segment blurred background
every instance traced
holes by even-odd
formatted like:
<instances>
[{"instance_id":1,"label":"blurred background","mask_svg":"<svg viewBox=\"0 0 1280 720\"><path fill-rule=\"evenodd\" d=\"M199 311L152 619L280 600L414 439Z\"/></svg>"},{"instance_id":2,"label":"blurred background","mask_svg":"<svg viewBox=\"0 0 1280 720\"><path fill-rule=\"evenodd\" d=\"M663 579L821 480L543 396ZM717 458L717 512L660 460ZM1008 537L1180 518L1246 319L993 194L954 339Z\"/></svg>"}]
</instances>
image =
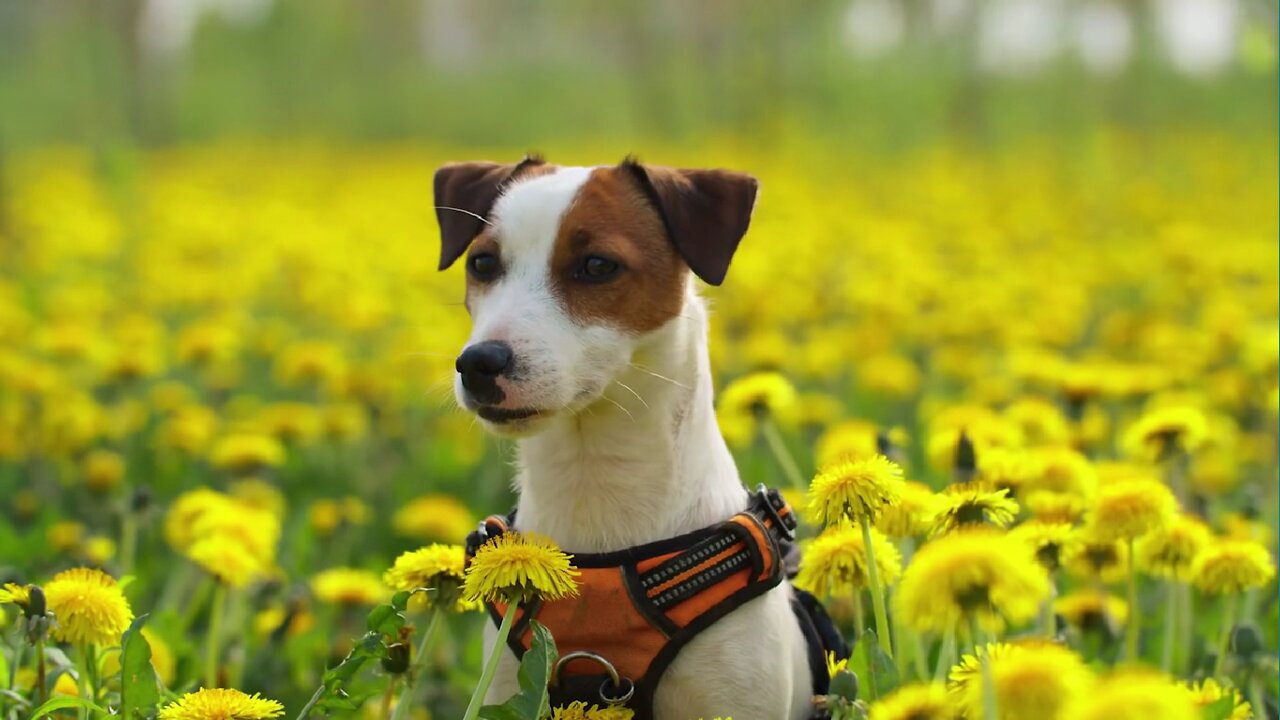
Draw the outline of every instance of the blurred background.
<instances>
[{"instance_id":1,"label":"blurred background","mask_svg":"<svg viewBox=\"0 0 1280 720\"><path fill-rule=\"evenodd\" d=\"M54 143L166 145L224 138L321 138L354 141L414 140L457 146L538 146L597 138L643 150L645 141L696 143L710 136L756 142L783 153L789 139L817 134L873 148L911 147L944 135L986 144L1029 133L1079 133L1104 122L1134 129L1206 126L1235 131L1276 126L1276 3L1272 0L819 0L804 3L658 0L643 2L505 2L493 0L116 0L112 2L57 0L50 2L7 2L0 6L0 141L7 147Z\"/></svg>"},{"instance_id":2,"label":"blurred background","mask_svg":"<svg viewBox=\"0 0 1280 720\"><path fill-rule=\"evenodd\" d=\"M1188 511L1220 537L1260 542L1275 556L1280 291L1276 0L660 0L607 2L452 0L0 0L0 581L44 583L61 570L86 565L125 578L134 614L143 614L166 697L212 683L270 694L295 712L359 636L370 608L413 581L384 573L400 555L429 543L459 544L481 517L511 507L509 446L488 439L453 402L454 359L469 331L459 266L439 274L431 173L447 160L514 160L534 149L560 164L612 163L632 151L651 163L742 168L761 178L762 196L724 287L709 290L720 421L746 483L784 486L797 506L812 472L834 460L876 452L884 439L927 495L978 469L1018 468L1019 517L1079 522L1102 482L1130 473L1170 478ZM420 694L436 717L458 717L480 668L482 616L452 616L432 648ZM1115 568L1082 561L1055 574L1064 602L1122 602ZM13 687L0 675L0 714L23 715L36 694L17 631L3 634ZM1188 676L1216 650L1216 599L1197 595L1195 637L1178 643L1178 675ZM397 686L370 662L333 714L393 699ZM1252 592L1241 616L1276 638L1276 593ZM770 406L791 462L763 441L756 408ZM1114 660L1114 638L1075 644L1089 659ZM1143 607L1148 660L1154 662L1159 629ZM1148 601L1160 580L1143 576Z\"/></svg>"}]
</instances>

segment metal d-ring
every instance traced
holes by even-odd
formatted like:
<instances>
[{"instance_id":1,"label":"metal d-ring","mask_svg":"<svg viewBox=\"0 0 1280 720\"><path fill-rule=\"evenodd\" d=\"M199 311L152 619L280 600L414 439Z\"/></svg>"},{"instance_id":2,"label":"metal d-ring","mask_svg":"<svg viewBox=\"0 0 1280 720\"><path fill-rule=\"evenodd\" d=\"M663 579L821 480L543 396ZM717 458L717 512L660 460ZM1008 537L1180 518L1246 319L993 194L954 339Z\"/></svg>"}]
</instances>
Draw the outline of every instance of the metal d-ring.
<instances>
[{"instance_id":1,"label":"metal d-ring","mask_svg":"<svg viewBox=\"0 0 1280 720\"><path fill-rule=\"evenodd\" d=\"M603 667L608 675L608 679L601 683L598 693L602 701L608 704L618 704L625 703L633 696L635 689L634 683L631 679L620 676L614 665L608 660L599 654L588 651L574 651L560 657L553 668L550 676L549 685L554 687L558 685L561 668L569 662L580 659L591 660ZM611 683L613 689L619 690L626 689L620 695L614 696L609 694L609 687Z\"/></svg>"}]
</instances>

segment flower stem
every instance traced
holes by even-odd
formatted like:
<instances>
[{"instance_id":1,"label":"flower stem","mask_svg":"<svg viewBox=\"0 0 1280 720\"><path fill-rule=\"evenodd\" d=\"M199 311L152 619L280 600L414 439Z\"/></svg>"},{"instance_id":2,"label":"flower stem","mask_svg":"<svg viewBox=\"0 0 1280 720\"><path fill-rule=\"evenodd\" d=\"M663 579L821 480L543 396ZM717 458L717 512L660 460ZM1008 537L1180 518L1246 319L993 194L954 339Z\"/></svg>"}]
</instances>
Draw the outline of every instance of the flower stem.
<instances>
[{"instance_id":1,"label":"flower stem","mask_svg":"<svg viewBox=\"0 0 1280 720\"><path fill-rule=\"evenodd\" d=\"M391 707L395 689L398 684L400 679L398 675L391 675L387 688L383 695L380 716L389 720L393 717ZM402 695L400 704L407 704L407 698ZM397 705L397 714L398 710L399 705Z\"/></svg>"},{"instance_id":2,"label":"flower stem","mask_svg":"<svg viewBox=\"0 0 1280 720\"><path fill-rule=\"evenodd\" d=\"M1238 603L1238 597L1229 594L1224 596L1224 605L1222 619L1222 628L1217 657L1212 675L1216 678L1223 679L1223 673L1226 666L1226 658L1229 653L1231 634L1234 626Z\"/></svg>"},{"instance_id":3,"label":"flower stem","mask_svg":"<svg viewBox=\"0 0 1280 720\"><path fill-rule=\"evenodd\" d=\"M136 555L138 530L137 516L131 507L125 507L121 520L120 567L122 575L128 575L133 572Z\"/></svg>"},{"instance_id":4,"label":"flower stem","mask_svg":"<svg viewBox=\"0 0 1280 720\"><path fill-rule=\"evenodd\" d=\"M511 600L504 614L488 658L485 664L478 684L473 693L466 710L463 720L476 720L485 696L491 684L497 668L498 662L503 652L519 604Z\"/></svg>"},{"instance_id":5,"label":"flower stem","mask_svg":"<svg viewBox=\"0 0 1280 720\"><path fill-rule=\"evenodd\" d=\"M437 605L433 605L430 610L430 618L417 647L413 658L413 662L406 676L405 688L392 716L393 720L401 720L407 716L416 695L416 680L417 674L426 664L425 659L429 643L435 632L443 612Z\"/></svg>"},{"instance_id":6,"label":"flower stem","mask_svg":"<svg viewBox=\"0 0 1280 720\"><path fill-rule=\"evenodd\" d=\"M1178 589L1176 580L1170 580L1166 585L1166 600L1165 633L1164 642L1162 650L1161 668L1167 674L1172 672L1174 653L1174 648L1177 642L1178 612Z\"/></svg>"},{"instance_id":7,"label":"flower stem","mask_svg":"<svg viewBox=\"0 0 1280 720\"><path fill-rule=\"evenodd\" d=\"M35 643L35 647L37 668L37 689L39 704L42 706L47 699L47 675L46 662L44 648L44 639L42 638Z\"/></svg>"},{"instance_id":8,"label":"flower stem","mask_svg":"<svg viewBox=\"0 0 1280 720\"><path fill-rule=\"evenodd\" d=\"M879 644L887 656L893 658L891 632L889 627L883 590L879 581L868 517L864 515L861 519L862 536L866 553L868 583L872 598Z\"/></svg>"},{"instance_id":9,"label":"flower stem","mask_svg":"<svg viewBox=\"0 0 1280 720\"><path fill-rule=\"evenodd\" d=\"M1125 657L1127 661L1132 662L1138 660L1138 653L1139 629L1141 614L1137 605L1137 591L1136 568L1134 549L1134 538L1130 537L1128 543L1129 558L1128 563L1128 600L1129 608L1125 639Z\"/></svg>"},{"instance_id":10,"label":"flower stem","mask_svg":"<svg viewBox=\"0 0 1280 720\"><path fill-rule=\"evenodd\" d=\"M986 634L979 625L977 617L973 616L971 620L971 628L972 638L976 646L975 651L981 666L983 709L983 720L997 720L999 714L997 697L995 691Z\"/></svg>"},{"instance_id":11,"label":"flower stem","mask_svg":"<svg viewBox=\"0 0 1280 720\"><path fill-rule=\"evenodd\" d=\"M225 586L219 582L215 587L210 609L210 618L206 646L206 658L204 678L205 688L218 688L218 663L220 655L220 646L226 591Z\"/></svg>"},{"instance_id":12,"label":"flower stem","mask_svg":"<svg viewBox=\"0 0 1280 720\"><path fill-rule=\"evenodd\" d=\"M1038 623L1040 632L1047 638L1051 640L1056 636L1056 626L1054 610L1054 602L1057 595L1056 583L1050 574L1050 590L1049 595L1041 605Z\"/></svg>"},{"instance_id":13,"label":"flower stem","mask_svg":"<svg viewBox=\"0 0 1280 720\"><path fill-rule=\"evenodd\" d=\"M956 630L952 628L946 631L943 637L936 664L934 675L934 681L939 683L945 681L947 677L947 673L953 664L953 657L955 649L956 639Z\"/></svg>"},{"instance_id":14,"label":"flower stem","mask_svg":"<svg viewBox=\"0 0 1280 720\"><path fill-rule=\"evenodd\" d=\"M81 661L83 665L78 681L80 695L90 702L96 702L97 697L96 664L96 659L93 646L88 643L84 643L79 646ZM84 720L88 720L90 709L86 706L80 709L80 717Z\"/></svg>"},{"instance_id":15,"label":"flower stem","mask_svg":"<svg viewBox=\"0 0 1280 720\"><path fill-rule=\"evenodd\" d=\"M789 482L794 488L803 489L807 486L799 467L787 447L777 427L771 418L766 416L760 422L761 431L771 452L781 467Z\"/></svg>"}]
</instances>

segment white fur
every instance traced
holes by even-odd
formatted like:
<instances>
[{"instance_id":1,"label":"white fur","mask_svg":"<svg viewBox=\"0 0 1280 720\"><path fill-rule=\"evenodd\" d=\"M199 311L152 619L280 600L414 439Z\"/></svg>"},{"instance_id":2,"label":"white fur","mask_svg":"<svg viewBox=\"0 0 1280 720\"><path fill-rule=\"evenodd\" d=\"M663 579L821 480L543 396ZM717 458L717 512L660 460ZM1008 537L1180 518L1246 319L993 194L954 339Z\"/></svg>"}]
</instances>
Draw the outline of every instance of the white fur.
<instances>
[{"instance_id":1,"label":"white fur","mask_svg":"<svg viewBox=\"0 0 1280 720\"><path fill-rule=\"evenodd\" d=\"M551 293L547 270L559 222L591 170L570 167L517 185L499 199L492 216L505 270L496 285L472 300L474 329L469 343L501 339L512 345L520 369L514 382L503 378L504 408L539 408L543 416L504 425L484 424L493 431L518 437L517 527L548 535L569 552L602 553L674 536L720 522L746 507L748 497L715 420L712 382L706 344L707 312L690 276L681 313L654 332L639 337L615 328L575 324ZM655 720L687 720L720 716L746 720L808 718L811 681L804 640L789 606L790 586L785 583L710 626L685 647L665 673L655 696ZM514 656L504 650L489 701L501 701L516 691ZM459 382L459 401L466 400Z\"/></svg>"}]
</instances>

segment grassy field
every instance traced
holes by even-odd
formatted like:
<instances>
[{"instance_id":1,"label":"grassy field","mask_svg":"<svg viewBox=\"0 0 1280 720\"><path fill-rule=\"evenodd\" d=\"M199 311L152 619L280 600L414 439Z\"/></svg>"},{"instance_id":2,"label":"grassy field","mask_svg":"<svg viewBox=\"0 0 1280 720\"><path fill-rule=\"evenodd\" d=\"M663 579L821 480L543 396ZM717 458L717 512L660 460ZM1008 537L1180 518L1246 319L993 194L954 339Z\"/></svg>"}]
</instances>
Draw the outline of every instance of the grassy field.
<instances>
[{"instance_id":1,"label":"grassy field","mask_svg":"<svg viewBox=\"0 0 1280 720\"><path fill-rule=\"evenodd\" d=\"M430 176L443 161L516 158L533 146L561 164L612 162L633 151L658 164L748 169L763 187L751 229L722 288L708 289L721 422L746 482L784 486L794 505L816 512L831 495L806 486L818 471L853 481L882 434L907 479L873 527L881 588L868 582L862 538L837 517L805 526L805 585L820 592L851 641L873 625L874 597L887 596L892 659L859 642L860 705L831 698L838 718L983 717L982 665L1005 718L1254 717L1275 716L1277 451L1280 295L1274 67L1191 81L1140 57L1124 76L1102 81L1065 62L1033 78L985 80L935 60L963 56L963 41L833 71L831 44L786 44L763 9L729 20L720 63L747 62L746 87L719 84L687 43L664 55L644 46L639 84L622 91L612 65L590 69L552 52L525 85L512 58L457 74L427 73L368 45L369 23L393 37L404 2L363 20L333 2L303 18L300 3L283 3L252 31L202 25L182 83L141 82L122 47L86 5L55 19L9 9L0 36L21 37L0 72L0 502L0 596L0 717L25 719L45 698L79 696L99 707L62 709L94 717L132 702L142 718L203 685L263 694L296 717L324 682L330 689L312 715L384 717L410 692L413 717L460 718L481 670L483 614L415 599L385 611L395 592L422 584L387 571L402 554L435 543L458 545L481 517L510 508L510 447L486 437L452 402L453 361L468 331L459 269L439 273ZM443 615L410 684L392 660ZM575 22L617 28L635 17L575 9ZM941 600L953 585L989 593L979 605ZM598 71L600 114L579 92ZM376 92L360 85L386 61L389 71ZM150 684L144 644L160 684L157 698L139 689ZM177 708L164 718L219 717ZM976 566L992 570L985 580L959 577ZM649 98L678 110L651 116ZM1219 682L1173 693L1171 683ZM122 632L145 614L141 635ZM674 42L652 29L641 40Z\"/></svg>"}]
</instances>

